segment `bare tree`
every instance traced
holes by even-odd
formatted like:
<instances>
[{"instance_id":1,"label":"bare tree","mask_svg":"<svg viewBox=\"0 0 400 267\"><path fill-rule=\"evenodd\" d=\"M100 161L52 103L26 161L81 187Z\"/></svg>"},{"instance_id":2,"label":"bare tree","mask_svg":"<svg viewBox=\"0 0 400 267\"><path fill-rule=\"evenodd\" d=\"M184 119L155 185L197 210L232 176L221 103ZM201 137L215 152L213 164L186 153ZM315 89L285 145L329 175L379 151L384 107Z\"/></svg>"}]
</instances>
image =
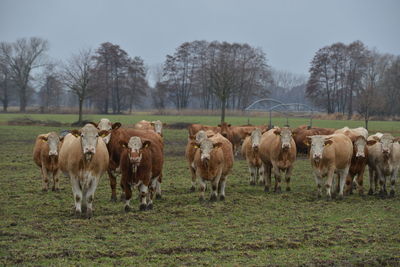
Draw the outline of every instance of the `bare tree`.
<instances>
[{"instance_id":1,"label":"bare tree","mask_svg":"<svg viewBox=\"0 0 400 267\"><path fill-rule=\"evenodd\" d=\"M8 107L10 99L10 92L12 88L12 81L10 75L10 71L9 66L0 61L0 101L2 102L3 106L3 112L7 112Z\"/></svg>"},{"instance_id":2,"label":"bare tree","mask_svg":"<svg viewBox=\"0 0 400 267\"><path fill-rule=\"evenodd\" d=\"M78 122L81 123L82 121L82 109L84 100L88 97L90 92L91 72L93 68L92 52L89 48L84 50L81 50L78 54L74 54L63 67L62 76L63 83L78 97L79 107L79 115Z\"/></svg>"},{"instance_id":3,"label":"bare tree","mask_svg":"<svg viewBox=\"0 0 400 267\"><path fill-rule=\"evenodd\" d=\"M51 106L52 107L58 108L60 105L63 92L63 85L60 76L59 72L58 72L54 63L51 63L46 66L44 71L41 76L42 84L39 93L41 105L41 112L49 112Z\"/></svg>"},{"instance_id":4,"label":"bare tree","mask_svg":"<svg viewBox=\"0 0 400 267\"><path fill-rule=\"evenodd\" d=\"M14 43L9 44L5 43L0 43L0 53L1 61L10 67L10 74L18 90L19 99L21 112L25 112L29 96L29 86L28 84L31 78L32 70L39 68L45 65L45 54L48 49L48 42L40 38L34 37L28 39L25 38L19 39Z\"/></svg>"}]
</instances>

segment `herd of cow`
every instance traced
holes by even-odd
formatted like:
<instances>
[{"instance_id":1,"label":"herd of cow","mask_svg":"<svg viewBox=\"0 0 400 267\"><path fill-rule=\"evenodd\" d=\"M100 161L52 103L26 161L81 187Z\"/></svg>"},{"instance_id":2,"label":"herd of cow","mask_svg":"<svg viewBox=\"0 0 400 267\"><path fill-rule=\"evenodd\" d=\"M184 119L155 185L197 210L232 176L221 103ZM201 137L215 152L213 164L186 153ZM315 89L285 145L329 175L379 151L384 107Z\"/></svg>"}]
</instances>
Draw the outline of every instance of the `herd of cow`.
<instances>
[{"instance_id":1,"label":"herd of cow","mask_svg":"<svg viewBox=\"0 0 400 267\"><path fill-rule=\"evenodd\" d=\"M297 153L308 153L318 190L318 197L321 197L324 186L328 199L337 194L340 199L344 194L351 193L354 186L363 195L363 175L367 164L369 168L370 187L369 194L377 193L379 184L379 195L384 196L388 195L386 188L386 180L390 180L391 188L389 196L394 196L395 182L400 164L400 139L388 134L377 133L368 137L368 131L362 127L353 129L347 127L337 129L301 126L295 129L275 127L269 130L266 126L232 126L226 123L216 126L193 124L189 126L189 135L185 153L192 178L191 191L195 191L196 180L199 186L200 200L204 200L207 180L211 183L211 192L210 201L225 200L225 189L227 177L233 167L234 157L240 150L249 167L251 185L258 183L263 184L267 193L271 187L271 173L275 176L274 192L281 192L281 175L285 176L286 190L291 191L290 180ZM116 174L121 173L121 187L123 191L121 197L125 202L125 211L129 211L133 187L139 190L140 210L153 209L153 198L161 198L161 187L164 156L164 144L162 132L163 125L161 121L141 121L130 127L121 127L121 122L112 123L107 119L101 119L99 123L89 123L79 130L70 130L59 135L53 132L37 136L33 152L34 161L41 169L44 192L49 189L50 179L53 179L53 191L59 190L59 175L61 171L70 178L75 204L75 214L80 217L84 211L87 218L91 218L93 210L92 205L95 191L101 176L107 171L109 177L112 194L111 199L116 202Z\"/></svg>"}]
</instances>

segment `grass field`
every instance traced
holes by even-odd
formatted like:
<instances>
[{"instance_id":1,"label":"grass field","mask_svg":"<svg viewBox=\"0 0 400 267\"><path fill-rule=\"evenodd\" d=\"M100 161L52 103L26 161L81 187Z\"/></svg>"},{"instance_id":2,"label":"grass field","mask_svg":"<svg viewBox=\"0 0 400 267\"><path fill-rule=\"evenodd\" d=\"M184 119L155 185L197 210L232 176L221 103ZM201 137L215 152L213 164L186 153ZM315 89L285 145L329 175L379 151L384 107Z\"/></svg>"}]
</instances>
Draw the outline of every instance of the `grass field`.
<instances>
[{"instance_id":1,"label":"grass field","mask_svg":"<svg viewBox=\"0 0 400 267\"><path fill-rule=\"evenodd\" d=\"M95 196L94 217L90 220L74 218L72 210L73 202L71 187L67 178L61 177L61 192L41 192L41 180L38 169L33 163L31 154L35 136L40 133L61 130L65 128L30 126L10 126L5 123L21 114L0 114L0 219L0 265L56 265L60 266L77 265L91 266L98 265L157 265L162 266L181 265L264 266L268 265L291 266L347 265L368 266L400 265L400 186L396 184L396 194L394 198L381 199L374 196L349 196L341 201L318 200L309 162L303 158L296 160L292 183L292 191L280 194L264 193L262 186L249 186L247 166L242 159L237 159L227 184L225 202L199 203L198 192L190 193L189 171L183 155L187 135L186 130L165 130L165 157L163 187L163 200L156 201L153 211L139 212L137 199L132 204L134 211L125 214L122 203L113 203L109 201L111 193L107 176L102 177ZM217 124L219 117L167 116L163 117L147 116L108 116L111 120L130 123L143 119L159 118L167 123L182 122L195 122ZM371 122L371 131L389 131L399 135L399 122ZM363 126L362 122L330 121L314 121L315 125L324 127ZM73 122L77 116L63 115L29 115L34 119ZM246 124L248 119L243 117L227 118L233 124ZM289 123L294 126L307 123L307 120L293 119ZM257 124L267 121L262 118L251 118L251 123ZM86 117L95 121L104 116L91 115ZM285 119L274 119L274 124L283 124ZM365 181L368 189L368 180L366 174Z\"/></svg>"}]
</instances>

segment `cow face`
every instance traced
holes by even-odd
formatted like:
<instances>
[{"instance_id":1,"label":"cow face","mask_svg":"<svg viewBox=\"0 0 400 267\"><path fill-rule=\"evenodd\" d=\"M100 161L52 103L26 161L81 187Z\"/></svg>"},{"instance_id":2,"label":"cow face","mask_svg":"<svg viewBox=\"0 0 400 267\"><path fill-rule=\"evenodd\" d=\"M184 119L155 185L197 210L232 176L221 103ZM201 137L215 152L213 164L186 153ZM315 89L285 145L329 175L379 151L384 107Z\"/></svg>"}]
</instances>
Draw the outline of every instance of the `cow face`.
<instances>
[{"instance_id":1,"label":"cow face","mask_svg":"<svg viewBox=\"0 0 400 267\"><path fill-rule=\"evenodd\" d=\"M201 143L200 144L201 161L204 163L208 163L208 162L210 159L212 150L215 148L223 146L221 145L223 144L219 142L217 143L213 143L211 140L207 139L203 139Z\"/></svg>"},{"instance_id":2,"label":"cow face","mask_svg":"<svg viewBox=\"0 0 400 267\"><path fill-rule=\"evenodd\" d=\"M120 144L127 149L128 149L128 155L130 163L132 166L133 171L136 172L138 166L139 166L142 159L142 155L143 149L145 149L151 145L151 141L143 139L140 138L140 137L134 136L130 138L128 143L127 144L123 141L122 140Z\"/></svg>"},{"instance_id":3,"label":"cow face","mask_svg":"<svg viewBox=\"0 0 400 267\"><path fill-rule=\"evenodd\" d=\"M365 148L367 144L367 143L366 139L362 136L360 136L355 140L354 145L354 146L356 150L356 157L359 158L359 157L364 158L366 157L365 152Z\"/></svg>"},{"instance_id":4,"label":"cow face","mask_svg":"<svg viewBox=\"0 0 400 267\"><path fill-rule=\"evenodd\" d=\"M151 124L154 128L156 133L162 136L162 131L163 123L159 120L155 121L152 121Z\"/></svg>"},{"instance_id":5,"label":"cow face","mask_svg":"<svg viewBox=\"0 0 400 267\"><path fill-rule=\"evenodd\" d=\"M251 138L252 148L256 151L258 151L260 145L261 137L262 134L260 129L257 128L251 132Z\"/></svg>"},{"instance_id":6,"label":"cow face","mask_svg":"<svg viewBox=\"0 0 400 267\"><path fill-rule=\"evenodd\" d=\"M274 134L279 135L281 140L281 147L283 150L287 150L291 148L291 144L292 136L291 130L287 127L285 127L281 129L276 129L274 132Z\"/></svg>"},{"instance_id":7,"label":"cow face","mask_svg":"<svg viewBox=\"0 0 400 267\"><path fill-rule=\"evenodd\" d=\"M107 130L103 130L99 131L99 136L101 136L106 145L107 144L108 144L111 138L111 130L116 130L121 127L121 123L117 122L111 125L111 129ZM100 126L100 123L99 124Z\"/></svg>"},{"instance_id":8,"label":"cow face","mask_svg":"<svg viewBox=\"0 0 400 267\"><path fill-rule=\"evenodd\" d=\"M54 132L52 132L48 134L47 137L42 136L41 139L46 142L48 143L49 149L49 156L58 156L58 149L60 141L60 139L58 135Z\"/></svg>"},{"instance_id":9,"label":"cow face","mask_svg":"<svg viewBox=\"0 0 400 267\"><path fill-rule=\"evenodd\" d=\"M311 143L310 155L314 161L319 162L322 158L323 152L325 147L331 145L333 141L329 138L327 138L324 136L318 135L314 135L316 136L307 136L307 141L310 145Z\"/></svg>"},{"instance_id":10,"label":"cow face","mask_svg":"<svg viewBox=\"0 0 400 267\"><path fill-rule=\"evenodd\" d=\"M72 130L71 133L77 137L79 137L80 135L82 151L85 156L86 161L90 161L92 157L96 152L96 148L98 139L98 131L96 127L91 124L86 124L83 128L78 131L79 130Z\"/></svg>"},{"instance_id":11,"label":"cow face","mask_svg":"<svg viewBox=\"0 0 400 267\"><path fill-rule=\"evenodd\" d=\"M394 138L392 135L388 134L383 134L380 140L381 145L382 153L385 159L388 159L390 156L393 148Z\"/></svg>"},{"instance_id":12,"label":"cow face","mask_svg":"<svg viewBox=\"0 0 400 267\"><path fill-rule=\"evenodd\" d=\"M98 124L97 123L97 128L101 131L103 130L108 131L112 129L112 124L110 120L106 118L102 118Z\"/></svg>"},{"instance_id":13,"label":"cow face","mask_svg":"<svg viewBox=\"0 0 400 267\"><path fill-rule=\"evenodd\" d=\"M224 122L223 123L218 125L221 129L221 135L225 137L226 138L228 138L228 136L230 132L231 128L230 130L231 124L226 124L228 123Z\"/></svg>"},{"instance_id":14,"label":"cow face","mask_svg":"<svg viewBox=\"0 0 400 267\"><path fill-rule=\"evenodd\" d=\"M200 131L196 133L195 138L195 139L197 143L201 143L201 141L207 138L206 132L202 130L200 130Z\"/></svg>"}]
</instances>

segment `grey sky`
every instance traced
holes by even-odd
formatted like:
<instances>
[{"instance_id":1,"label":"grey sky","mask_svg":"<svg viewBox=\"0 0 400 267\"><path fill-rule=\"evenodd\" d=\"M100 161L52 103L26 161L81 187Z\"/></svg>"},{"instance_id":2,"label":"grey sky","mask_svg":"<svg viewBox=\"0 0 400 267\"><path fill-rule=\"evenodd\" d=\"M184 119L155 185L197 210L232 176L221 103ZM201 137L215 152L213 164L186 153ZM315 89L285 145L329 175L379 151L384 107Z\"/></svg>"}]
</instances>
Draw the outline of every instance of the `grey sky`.
<instances>
[{"instance_id":1,"label":"grey sky","mask_svg":"<svg viewBox=\"0 0 400 267\"><path fill-rule=\"evenodd\" d=\"M246 1L210 0L202 1L176 0L142 1L67 0L63 1L51 0L0 0L0 41L12 41L21 37L38 36L50 40L50 57L63 59L83 48L97 48L100 43L108 41L119 45L132 56L141 56L149 66L163 62L167 54L172 54L177 46L185 41L202 40L214 40L234 42L246 42L253 46L261 47L267 55L270 65L276 69L285 70L300 74L307 74L310 62L314 54L319 48L339 41L347 43L359 39L371 48L376 48L381 52L400 55L400 0L353 0L327 1L323 0L263 1L250 0Z\"/></svg>"}]
</instances>

